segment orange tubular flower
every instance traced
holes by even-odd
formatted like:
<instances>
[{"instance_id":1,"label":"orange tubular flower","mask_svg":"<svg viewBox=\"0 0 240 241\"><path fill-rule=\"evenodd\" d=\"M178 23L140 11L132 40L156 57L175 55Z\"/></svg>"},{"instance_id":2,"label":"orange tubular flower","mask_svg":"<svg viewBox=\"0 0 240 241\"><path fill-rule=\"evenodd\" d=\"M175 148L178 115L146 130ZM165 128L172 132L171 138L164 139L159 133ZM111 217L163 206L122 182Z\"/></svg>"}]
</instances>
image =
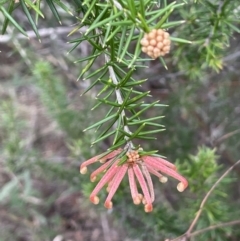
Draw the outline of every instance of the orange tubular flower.
<instances>
[{"instance_id":1,"label":"orange tubular flower","mask_svg":"<svg viewBox=\"0 0 240 241\"><path fill-rule=\"evenodd\" d=\"M131 150L126 153L125 156L127 160L122 164L120 163L122 159L118 156L123 153L124 149L117 149L105 155L98 155L82 163L80 167L80 173L84 175L87 171L87 166L99 161L102 165L91 174L90 179L93 183L96 179L98 174L103 173L104 174L90 195L90 201L95 204L99 204L99 199L97 195L102 188L107 185L108 196L105 201L105 207L109 209L113 207L112 201L111 201L126 173L128 174L129 184L133 203L137 205L143 202L145 212L151 212L153 208L152 204L155 198L153 185L150 173L158 177L161 183L167 182L167 178L163 174L170 176L178 180L177 191L182 192L187 188L188 184L187 180L178 173L175 165L159 157L150 155L141 155L136 151ZM143 194L139 193L137 185L139 184Z\"/></svg>"}]
</instances>

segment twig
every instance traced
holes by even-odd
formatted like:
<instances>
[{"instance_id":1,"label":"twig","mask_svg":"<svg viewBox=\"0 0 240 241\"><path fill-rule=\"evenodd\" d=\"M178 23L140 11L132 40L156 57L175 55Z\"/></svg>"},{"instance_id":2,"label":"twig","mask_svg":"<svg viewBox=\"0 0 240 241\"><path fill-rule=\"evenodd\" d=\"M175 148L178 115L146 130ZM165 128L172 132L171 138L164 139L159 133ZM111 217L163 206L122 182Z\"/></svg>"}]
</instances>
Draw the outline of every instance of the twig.
<instances>
[{"instance_id":1,"label":"twig","mask_svg":"<svg viewBox=\"0 0 240 241\"><path fill-rule=\"evenodd\" d=\"M238 52L235 52L223 58L223 61L227 62L228 61L232 61L238 58L239 56L240 58L240 51L236 51Z\"/></svg>"},{"instance_id":2,"label":"twig","mask_svg":"<svg viewBox=\"0 0 240 241\"><path fill-rule=\"evenodd\" d=\"M198 235L205 232L219 228L230 226L240 224L240 220L233 220L235 221L225 222L227 223L222 223L210 226L206 228L199 230L196 231L190 234L189 237L197 236Z\"/></svg>"},{"instance_id":3,"label":"twig","mask_svg":"<svg viewBox=\"0 0 240 241\"><path fill-rule=\"evenodd\" d=\"M117 86L119 82L118 81L114 70L112 66L110 64L108 67L110 77L114 84ZM122 95L120 89L116 88L115 91L116 96L118 104L122 105L123 101ZM124 125L124 131L129 134L131 135L132 133L127 125ZM108 55L106 53L105 56L105 62L108 63L110 62L110 59ZM124 110L122 110L120 114L122 119L124 119L126 115ZM128 141L128 147L133 148L134 146L132 142L130 141ZM103 46L102 40L101 38L100 41ZM125 137L126 140L128 140L128 137ZM99 33L101 33L98 30L96 31Z\"/></svg>"},{"instance_id":4,"label":"twig","mask_svg":"<svg viewBox=\"0 0 240 241\"><path fill-rule=\"evenodd\" d=\"M64 34L68 33L73 29L70 27L59 27L55 28L43 28L38 30L40 37L44 37L49 36L55 33L56 34ZM24 39L28 40L29 39L20 33L15 35L11 34L5 35L0 35L0 43L6 43L13 39L14 38L15 40ZM36 36L35 32L30 30L31 31L26 31L27 34L30 39L32 38L36 38ZM82 27L80 30L81 32L85 32L86 31L86 27Z\"/></svg>"},{"instance_id":5,"label":"twig","mask_svg":"<svg viewBox=\"0 0 240 241\"><path fill-rule=\"evenodd\" d=\"M203 208L206 202L210 195L216 187L228 173L240 163L240 160L238 160L235 164L230 167L216 182L211 188L205 196L202 201L199 209L194 219L186 232L182 235L170 241L184 241L188 240L188 238L192 236L192 233L191 233L197 222L203 210ZM194 234L196 235L200 234L198 232L202 233L203 231L202 232L201 230L193 232L198 234ZM212 230L210 229L211 225L210 227L203 229L206 230ZM220 223L219 225L221 225ZM217 226L216 224L215 226Z\"/></svg>"},{"instance_id":6,"label":"twig","mask_svg":"<svg viewBox=\"0 0 240 241\"><path fill-rule=\"evenodd\" d=\"M110 230L107 218L106 218L105 214L101 214L101 221L104 237L104 241L111 241L110 234Z\"/></svg>"},{"instance_id":7,"label":"twig","mask_svg":"<svg viewBox=\"0 0 240 241\"><path fill-rule=\"evenodd\" d=\"M230 132L222 136L216 140L214 141L218 144L226 139L227 139L236 134L240 133L240 129L237 129L237 130Z\"/></svg>"},{"instance_id":8,"label":"twig","mask_svg":"<svg viewBox=\"0 0 240 241\"><path fill-rule=\"evenodd\" d=\"M186 234L190 234L192 230L196 224L203 210L203 208L208 198L213 191L216 187L221 181L234 167L240 163L240 160L237 162L226 171L216 182L208 192L204 198L201 203L200 208L198 211L196 216L190 226L186 233Z\"/></svg>"}]
</instances>

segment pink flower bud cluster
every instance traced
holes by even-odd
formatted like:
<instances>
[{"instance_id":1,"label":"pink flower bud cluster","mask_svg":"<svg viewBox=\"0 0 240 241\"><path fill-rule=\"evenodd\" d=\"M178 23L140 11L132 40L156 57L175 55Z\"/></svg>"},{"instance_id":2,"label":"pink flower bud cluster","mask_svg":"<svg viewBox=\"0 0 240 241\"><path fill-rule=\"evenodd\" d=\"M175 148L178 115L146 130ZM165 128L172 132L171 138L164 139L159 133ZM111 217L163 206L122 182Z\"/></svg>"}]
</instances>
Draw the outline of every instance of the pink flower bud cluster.
<instances>
[{"instance_id":1,"label":"pink flower bud cluster","mask_svg":"<svg viewBox=\"0 0 240 241\"><path fill-rule=\"evenodd\" d=\"M142 51L152 58L155 59L168 53L169 53L170 49L171 41L169 37L169 33L161 29L154 29L149 32L150 33L145 33L144 37L140 42L142 46Z\"/></svg>"}]
</instances>

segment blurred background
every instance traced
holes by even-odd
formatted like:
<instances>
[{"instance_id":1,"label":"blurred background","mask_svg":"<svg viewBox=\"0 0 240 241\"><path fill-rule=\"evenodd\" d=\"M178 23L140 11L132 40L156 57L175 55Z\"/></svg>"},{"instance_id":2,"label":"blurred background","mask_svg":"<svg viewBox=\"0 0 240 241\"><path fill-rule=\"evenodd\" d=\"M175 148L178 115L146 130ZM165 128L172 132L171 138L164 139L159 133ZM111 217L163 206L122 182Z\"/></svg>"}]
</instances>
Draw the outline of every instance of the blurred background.
<instances>
[{"instance_id":1,"label":"blurred background","mask_svg":"<svg viewBox=\"0 0 240 241\"><path fill-rule=\"evenodd\" d=\"M236 33L231 37L230 46L223 51L223 68L219 72L199 66L199 58L191 63L194 69L187 66L185 57L190 53L194 56L194 48L186 47L183 57L177 55L177 46L173 46L173 51L166 57L167 71L158 60L150 61L147 68L135 73L140 79L148 78L148 82L139 88L152 91L152 101L160 99L162 104L169 105L148 114L166 116L161 121L167 130L157 135L158 141L140 142L146 150L157 150L171 161L177 164L179 171L188 178L190 187L183 193L177 193L175 181L170 180L166 185L154 180L157 199L154 204L154 211L149 214L144 213L143 208L132 205L127 180L121 185L114 202L114 210L106 211L101 203L96 207L89 202L88 196L95 184L90 183L89 175L79 176L79 165L85 160L106 150L111 144L110 139L91 148L91 143L95 137L95 131L83 132L85 128L99 119L105 111L104 106L92 111L97 91L93 89L84 96L80 96L89 85L92 80L76 80L83 67L82 63L74 64L74 60L90 55L91 47L84 42L69 54L72 45L66 42L81 34L66 37L73 28L75 19L61 11L63 25L59 25L47 7L43 10L46 19L39 21L40 42L36 39L27 19L20 10L14 12L16 18L29 34L30 40L19 34L10 24L6 34L0 37L0 200L0 241L96 241L119 241L156 240L160 241L182 235L189 226L204 196L224 171L240 159L240 35ZM209 199L195 228L200 229L216 224L240 219L240 166L237 166L220 184ZM216 241L240 241L240 225L235 225L209 231L191 239L193 240ZM96 69L102 65L100 61L92 67ZM4 19L0 14L0 25ZM102 192L101 201L106 196Z\"/></svg>"}]
</instances>

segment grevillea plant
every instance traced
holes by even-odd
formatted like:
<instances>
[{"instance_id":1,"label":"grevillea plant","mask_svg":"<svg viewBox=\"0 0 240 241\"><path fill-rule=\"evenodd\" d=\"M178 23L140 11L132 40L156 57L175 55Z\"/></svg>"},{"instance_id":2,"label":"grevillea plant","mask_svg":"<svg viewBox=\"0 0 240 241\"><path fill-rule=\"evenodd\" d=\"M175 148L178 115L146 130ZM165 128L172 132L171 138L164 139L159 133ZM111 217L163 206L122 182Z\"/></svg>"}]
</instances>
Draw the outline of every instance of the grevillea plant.
<instances>
[{"instance_id":1,"label":"grevillea plant","mask_svg":"<svg viewBox=\"0 0 240 241\"><path fill-rule=\"evenodd\" d=\"M99 203L98 193L106 184L108 193L105 203L105 207L112 208L112 198L124 176L128 176L129 183L132 199L135 204L143 203L146 212L151 212L154 199L154 190L150 174L157 176L162 183L167 181L166 175L171 176L179 181L177 188L181 193L188 185L186 179L179 174L173 164L164 159L154 150L145 150L143 141L139 146L137 139L148 141L155 139L155 134L164 131L164 126L159 122L163 116L146 117L145 113L153 108L157 109L164 106L157 101L151 101L150 92L142 90L141 85L147 81L146 79L137 79L135 74L138 70L147 66L148 61L159 59L166 68L166 64L163 57L170 52L171 46L176 45L176 50L174 54L175 62L188 62L185 66L193 64L192 57L197 61L201 59L217 70L222 66L219 61L218 54L222 48L222 43L227 43L229 39L224 32L240 31L234 26L234 15L231 10L234 9L234 4L229 1L192 1L160 1L142 0L138 1L130 0L109 0L105 1L87 0L62 1L58 0L35 1L27 0L0 0L0 10L5 18L2 28L2 35L6 32L9 22L13 25L23 34L27 36L27 33L13 17L15 9L21 8L24 13L37 37L41 37L38 31L37 25L39 17L44 17L42 7L48 6L56 19L61 23L60 8L75 17L75 26L69 35L75 34L80 35L69 42L73 45L70 52L76 49L85 40L91 47L91 54L74 62L80 66L84 65L77 80L90 80L91 84L86 88L83 95L93 88L100 89L96 99L96 105L91 109L93 110L104 104L108 110L104 117L85 129L85 131L95 129L98 135L92 145L102 142L107 139L112 143L105 152L86 161L80 167L80 172L84 175L87 171L87 166L96 162L101 162L101 166L91 174L91 181L95 181L101 175L100 179L89 198L95 204ZM193 55L188 55L183 60L182 55L191 41L178 37L173 33L176 27L181 28L181 32L194 41L196 50ZM201 19L197 4L202 4L209 13L204 21L199 21L192 12L185 9L191 8L195 9ZM183 16L187 18L171 21L171 15L175 10ZM201 52L201 58L195 57ZM96 63L102 65L96 68ZM186 72L191 70L190 66Z\"/></svg>"},{"instance_id":2,"label":"grevillea plant","mask_svg":"<svg viewBox=\"0 0 240 241\"><path fill-rule=\"evenodd\" d=\"M73 49L86 39L92 46L92 54L86 58L82 59L76 62L89 61L78 78L95 79L85 92L99 84L103 86L98 95L95 108L102 104L109 105L109 110L104 118L90 126L85 131L97 128L99 136L92 144L102 141L107 138L111 138L112 144L106 152L88 160L81 165L80 172L84 175L87 171L87 166L98 161L103 164L91 174L91 181L95 181L98 175L106 171L89 197L94 204L99 204L98 192L106 185L109 192L105 202L105 208L112 208L112 198L126 173L128 174L129 184L134 204L144 203L146 212L151 212L154 199L154 190L150 173L158 177L161 182L166 182L167 178L163 174L172 176L180 181L177 187L178 191L183 191L188 184L185 178L178 174L174 165L163 159L152 150L144 150L143 147L135 144L136 139L150 140L156 138L152 135L164 130L159 121L163 116L159 116L148 118L143 118L143 114L151 108L159 108L163 106L157 102L145 103L145 98L151 93L139 91L139 86L147 80L138 80L134 78L134 72L139 68L145 67L144 62L148 60L143 52L154 59L160 57L164 64L162 57L170 51L170 41L189 42L186 40L169 37L168 28L179 25L183 21L167 21L170 14L173 10L183 5L183 3L157 6L156 2L148 1L110 1L103 4L96 1L84 1L83 5L88 9L80 20L80 24L75 28L73 32L87 25L87 31L79 38L71 41L74 45ZM104 58L104 64L92 73L88 71L98 58ZM140 185L141 191L137 190Z\"/></svg>"}]
</instances>

